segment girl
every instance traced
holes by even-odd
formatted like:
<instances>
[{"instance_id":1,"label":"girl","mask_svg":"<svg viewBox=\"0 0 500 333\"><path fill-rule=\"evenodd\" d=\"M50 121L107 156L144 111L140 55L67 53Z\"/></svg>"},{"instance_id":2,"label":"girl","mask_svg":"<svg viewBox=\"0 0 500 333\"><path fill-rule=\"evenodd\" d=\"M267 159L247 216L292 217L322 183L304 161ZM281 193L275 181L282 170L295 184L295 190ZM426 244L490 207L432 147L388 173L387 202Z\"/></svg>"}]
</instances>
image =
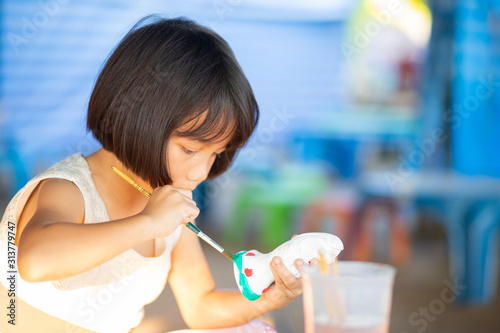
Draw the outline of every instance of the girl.
<instances>
[{"instance_id":1,"label":"girl","mask_svg":"<svg viewBox=\"0 0 500 333\"><path fill-rule=\"evenodd\" d=\"M143 316L143 306L153 301L161 292L168 278L186 324L194 328L226 327L244 324L265 313L285 306L301 293L301 285L276 256L271 266L276 282L262 297L253 302L247 300L237 291L217 290L196 235L181 224L195 220L199 212L191 192L204 180L221 174L229 167L236 153L249 139L258 121L258 107L250 86L227 43L214 32L186 19L158 19L148 25L143 19L127 34L108 59L97 80L89 102L87 126L102 145L101 149L87 157L77 154L66 159L30 181L11 201L0 224L2 265L6 264L11 240L18 247L16 285L17 303L45 319L33 329L29 327L30 319L20 310L16 327L8 326L7 333L15 328L41 332L45 321L68 330L69 325L97 332L128 332L139 324ZM113 172L113 164L153 194L150 200ZM10 284L9 267L2 267L1 273L5 301Z\"/></svg>"}]
</instances>

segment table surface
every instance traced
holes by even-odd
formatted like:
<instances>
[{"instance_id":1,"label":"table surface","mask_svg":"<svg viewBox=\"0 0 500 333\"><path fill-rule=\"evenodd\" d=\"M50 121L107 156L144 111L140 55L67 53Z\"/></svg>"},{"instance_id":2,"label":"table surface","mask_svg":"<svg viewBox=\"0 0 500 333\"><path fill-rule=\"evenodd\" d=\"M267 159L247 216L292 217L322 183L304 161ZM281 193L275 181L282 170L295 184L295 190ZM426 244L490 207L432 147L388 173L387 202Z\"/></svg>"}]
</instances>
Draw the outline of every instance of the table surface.
<instances>
[{"instance_id":1,"label":"table surface","mask_svg":"<svg viewBox=\"0 0 500 333\"><path fill-rule=\"evenodd\" d=\"M168 332L166 333L242 333L240 332L251 333L253 332L258 333L278 333L274 328L263 322L258 320L253 320L247 324L235 327L222 328L218 329L187 329Z\"/></svg>"}]
</instances>

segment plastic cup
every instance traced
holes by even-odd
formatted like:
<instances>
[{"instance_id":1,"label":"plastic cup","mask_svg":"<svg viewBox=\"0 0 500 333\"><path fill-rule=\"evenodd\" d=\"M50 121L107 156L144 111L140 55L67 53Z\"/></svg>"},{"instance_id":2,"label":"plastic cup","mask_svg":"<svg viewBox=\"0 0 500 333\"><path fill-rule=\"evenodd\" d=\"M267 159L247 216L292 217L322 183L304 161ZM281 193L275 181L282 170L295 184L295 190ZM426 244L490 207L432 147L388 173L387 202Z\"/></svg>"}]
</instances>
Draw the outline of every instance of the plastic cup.
<instances>
[{"instance_id":1,"label":"plastic cup","mask_svg":"<svg viewBox=\"0 0 500 333\"><path fill-rule=\"evenodd\" d=\"M302 271L303 297L306 333L323 333L327 332L342 333L388 333L389 327L393 285L396 269L390 265L366 262L346 261L341 261L335 264L336 268L332 269L330 264L328 273L320 272L318 265L305 267Z\"/></svg>"}]
</instances>

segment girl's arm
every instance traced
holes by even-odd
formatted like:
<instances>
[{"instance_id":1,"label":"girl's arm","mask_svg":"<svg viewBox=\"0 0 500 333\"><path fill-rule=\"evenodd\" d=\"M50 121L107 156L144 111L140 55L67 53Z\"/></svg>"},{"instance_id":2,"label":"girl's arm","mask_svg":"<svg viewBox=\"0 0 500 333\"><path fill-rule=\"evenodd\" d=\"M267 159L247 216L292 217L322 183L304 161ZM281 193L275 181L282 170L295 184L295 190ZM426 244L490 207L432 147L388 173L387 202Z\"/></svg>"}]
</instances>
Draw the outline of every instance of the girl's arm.
<instances>
[{"instance_id":1,"label":"girl's arm","mask_svg":"<svg viewBox=\"0 0 500 333\"><path fill-rule=\"evenodd\" d=\"M18 239L18 265L19 273L24 280L31 282L38 282L64 278L87 271L138 245L147 240L168 235L183 221L182 215L186 215L186 218L197 215L198 210L194 204L177 191L170 187L155 190L145 209L139 214L130 217L103 223L84 224L84 202L81 193L74 183L60 179L50 179L40 183L28 200L25 210L31 207L33 214L24 229L17 230L22 233ZM180 209L167 209L174 207Z\"/></svg>"},{"instance_id":2,"label":"girl's arm","mask_svg":"<svg viewBox=\"0 0 500 333\"><path fill-rule=\"evenodd\" d=\"M255 301L249 301L237 290L215 290L215 284L196 235L188 230L183 229L179 240L172 253L172 267L168 279L186 324L192 328L206 328L236 326L246 323L268 312L285 306L302 293L301 282L291 274L282 262L278 264L271 263L271 268L275 277L276 283L270 287L268 291Z\"/></svg>"}]
</instances>

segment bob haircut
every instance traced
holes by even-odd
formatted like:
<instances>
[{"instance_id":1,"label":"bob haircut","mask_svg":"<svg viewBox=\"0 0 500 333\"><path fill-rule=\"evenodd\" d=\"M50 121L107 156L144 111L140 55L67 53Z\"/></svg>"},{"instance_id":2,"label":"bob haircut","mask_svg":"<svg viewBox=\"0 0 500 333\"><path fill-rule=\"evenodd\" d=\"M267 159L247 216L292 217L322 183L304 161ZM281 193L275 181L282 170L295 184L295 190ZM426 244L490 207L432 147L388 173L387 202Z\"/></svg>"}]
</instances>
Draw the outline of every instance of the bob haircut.
<instances>
[{"instance_id":1,"label":"bob haircut","mask_svg":"<svg viewBox=\"0 0 500 333\"><path fill-rule=\"evenodd\" d=\"M165 19L153 15L140 20L127 34L108 58L98 77L89 101L87 127L106 150L114 153L124 166L146 181L154 188L172 183L168 170L167 144L173 135L191 138L203 142L218 143L230 137L226 150L216 159L208 175L209 179L216 177L228 169L238 149L244 146L254 131L259 117L258 106L250 85L227 42L213 31L185 18ZM179 128L195 119L196 126L189 126L180 133ZM151 19L153 23L145 25Z\"/></svg>"}]
</instances>

